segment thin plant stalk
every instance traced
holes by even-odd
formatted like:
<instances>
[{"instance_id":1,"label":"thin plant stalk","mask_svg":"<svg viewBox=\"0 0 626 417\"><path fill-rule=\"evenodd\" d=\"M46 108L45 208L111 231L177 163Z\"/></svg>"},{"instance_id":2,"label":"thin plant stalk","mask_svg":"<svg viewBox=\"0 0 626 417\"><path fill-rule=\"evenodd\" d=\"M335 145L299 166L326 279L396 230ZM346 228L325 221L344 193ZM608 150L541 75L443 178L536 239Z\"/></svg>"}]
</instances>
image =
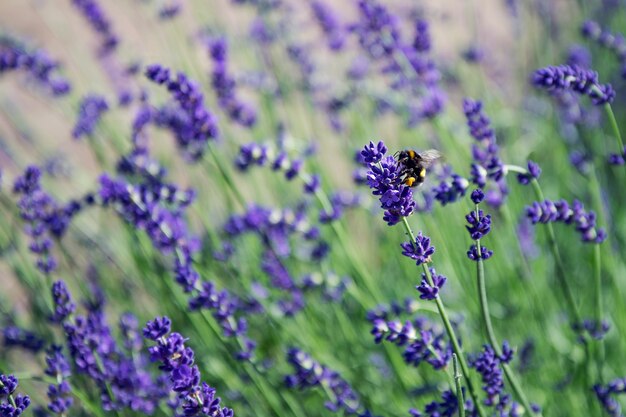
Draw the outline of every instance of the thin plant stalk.
<instances>
[{"instance_id":1,"label":"thin plant stalk","mask_svg":"<svg viewBox=\"0 0 626 417\"><path fill-rule=\"evenodd\" d=\"M491 320L488 303L486 290L484 264L482 257L482 251L480 239L475 240L478 254L477 269L477 285L479 293L479 299L481 307L481 311L489 342L492 346L497 356L501 358L502 354L501 346L496 337ZM521 386L509 364L502 362L501 365L514 393L520 401L527 412L532 413L532 409L528 400ZM478 219L478 205L476 205L475 211ZM541 412L538 412L534 414L541 417Z\"/></svg>"},{"instance_id":2,"label":"thin plant stalk","mask_svg":"<svg viewBox=\"0 0 626 417\"><path fill-rule=\"evenodd\" d=\"M458 403L459 417L465 417L465 413L463 395L461 384L461 380L462 376L458 369L458 358L455 352L452 355L453 363L453 367L455 386L457 401Z\"/></svg>"},{"instance_id":3,"label":"thin plant stalk","mask_svg":"<svg viewBox=\"0 0 626 417\"><path fill-rule=\"evenodd\" d=\"M469 367L465 359L464 354L446 311L441 299L438 294L434 299L440 316L443 322L444 326L453 346L453 351L457 354L463 375L464 375L470 394L480 417L485 417L480 400L469 375ZM415 242L416 238L408 222L407 218L403 216L402 221L406 231L410 238L411 242ZM427 281L431 286L435 286L429 269L426 263L422 263L423 270Z\"/></svg>"}]
</instances>

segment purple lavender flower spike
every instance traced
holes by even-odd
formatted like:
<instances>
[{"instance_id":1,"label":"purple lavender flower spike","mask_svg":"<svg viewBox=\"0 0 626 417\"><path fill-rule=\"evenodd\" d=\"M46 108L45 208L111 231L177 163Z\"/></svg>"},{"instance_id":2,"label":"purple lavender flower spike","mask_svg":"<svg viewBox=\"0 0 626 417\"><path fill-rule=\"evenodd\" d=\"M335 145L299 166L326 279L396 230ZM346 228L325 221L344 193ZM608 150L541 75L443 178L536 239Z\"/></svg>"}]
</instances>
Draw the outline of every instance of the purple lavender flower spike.
<instances>
[{"instance_id":1,"label":"purple lavender flower spike","mask_svg":"<svg viewBox=\"0 0 626 417\"><path fill-rule=\"evenodd\" d=\"M436 299L440 291L444 285L447 279L445 276L437 274L434 268L430 268L431 276L433 281L434 287L429 284L425 273L422 273L422 280L419 286L415 287L420 293L420 298L426 300L432 300Z\"/></svg>"},{"instance_id":2,"label":"purple lavender flower spike","mask_svg":"<svg viewBox=\"0 0 626 417\"><path fill-rule=\"evenodd\" d=\"M335 412L342 411L347 415L366 413L368 410L362 411L363 407L357 394L353 390L349 383L343 379L339 374L316 361L308 354L297 348L290 348L287 353L287 361L291 364L294 369L294 374L285 376L285 384L288 388L311 389L322 385L329 387L333 397L325 403L325 407L331 411Z\"/></svg>"},{"instance_id":3,"label":"purple lavender flower spike","mask_svg":"<svg viewBox=\"0 0 626 417\"><path fill-rule=\"evenodd\" d=\"M14 393L18 386L18 379L13 375L0 374L0 416L5 417L17 417L21 415L30 404L30 397L20 393L14 396Z\"/></svg>"},{"instance_id":4,"label":"purple lavender flower spike","mask_svg":"<svg viewBox=\"0 0 626 417\"><path fill-rule=\"evenodd\" d=\"M582 241L588 243L601 243L606 239L607 235L604 229L596 227L596 214L592 211L586 212L584 207L580 201L574 200L571 206L564 200L559 201L555 203L549 200L541 202L535 202L530 206L526 206L526 214L533 224L555 222L561 222L567 224L573 224L576 230L580 233Z\"/></svg>"},{"instance_id":5,"label":"purple lavender flower spike","mask_svg":"<svg viewBox=\"0 0 626 417\"><path fill-rule=\"evenodd\" d=\"M572 91L582 95L586 95L590 97L594 105L601 105L612 102L615 96L615 92L610 84L599 84L597 72L579 67L566 65L544 67L535 71L532 76L532 84L549 92L555 92Z\"/></svg>"},{"instance_id":6,"label":"purple lavender flower spike","mask_svg":"<svg viewBox=\"0 0 626 417\"><path fill-rule=\"evenodd\" d=\"M172 97L177 104L176 108L166 107L161 110L156 118L156 123L171 130L175 134L178 146L186 156L195 161L202 157L209 142L218 139L219 131L215 116L205 107L204 98L199 86L182 73L178 73L176 78L172 77L169 70L159 65L152 65L146 68L145 74L147 78L158 84L166 86Z\"/></svg>"},{"instance_id":7,"label":"purple lavender flower spike","mask_svg":"<svg viewBox=\"0 0 626 417\"><path fill-rule=\"evenodd\" d=\"M95 32L101 37L101 43L98 55L105 56L112 52L117 47L119 40L113 31L109 19L101 8L97 0L72 0L73 4L81 13Z\"/></svg>"},{"instance_id":8,"label":"purple lavender flower spike","mask_svg":"<svg viewBox=\"0 0 626 417\"><path fill-rule=\"evenodd\" d=\"M333 51L338 51L342 49L345 43L345 39L346 35L342 26L338 20L337 14L329 7L329 5L320 0L314 0L311 4L311 8L316 19L327 38L328 47Z\"/></svg>"},{"instance_id":9,"label":"purple lavender flower spike","mask_svg":"<svg viewBox=\"0 0 626 417\"><path fill-rule=\"evenodd\" d=\"M28 74L34 81L45 89L50 91L55 96L62 96L70 92L71 87L68 81L54 72L59 68L59 63L53 60L43 51L27 51L25 47L15 40L9 39L0 39L0 76L4 73L10 71L20 70Z\"/></svg>"},{"instance_id":10,"label":"purple lavender flower spike","mask_svg":"<svg viewBox=\"0 0 626 417\"><path fill-rule=\"evenodd\" d=\"M37 354L43 347L46 342L34 333L25 329L13 325L9 325L3 329L2 333L3 335L3 343L5 348L19 347Z\"/></svg>"},{"instance_id":11,"label":"purple lavender flower spike","mask_svg":"<svg viewBox=\"0 0 626 417\"><path fill-rule=\"evenodd\" d=\"M221 399L215 396L215 390L207 384L201 381L201 376L198 368L194 363L194 351L189 347L185 346L186 339L177 333L169 333L171 320L165 316L148 323L143 331L149 340L153 340L158 343L149 349L151 360L161 362L160 368L168 377L171 390L177 393L179 400L176 404L176 408L180 408L185 416L205 415L216 416L233 417L233 410L221 405ZM157 334L161 336L154 338Z\"/></svg>"},{"instance_id":12,"label":"purple lavender flower spike","mask_svg":"<svg viewBox=\"0 0 626 417\"><path fill-rule=\"evenodd\" d=\"M90 136L93 132L103 113L109 110L109 107L104 97L93 94L84 97L80 104L79 114L78 119L72 131L72 135L76 140L84 136Z\"/></svg>"},{"instance_id":13,"label":"purple lavender flower spike","mask_svg":"<svg viewBox=\"0 0 626 417\"><path fill-rule=\"evenodd\" d=\"M402 254L416 261L416 265L420 265L431 261L431 257L435 252L435 247L430 245L430 238L423 236L421 232L419 232L415 239L415 242L404 242L401 244L402 250L403 248Z\"/></svg>"},{"instance_id":14,"label":"purple lavender flower spike","mask_svg":"<svg viewBox=\"0 0 626 417\"><path fill-rule=\"evenodd\" d=\"M60 346L53 345L47 350L46 361L47 367L45 370L46 375L50 376L55 379L58 383L49 385L47 393L50 400L48 408L52 413L63 415L73 405L73 399L71 395L71 387L67 379L71 374L70 366L62 351Z\"/></svg>"},{"instance_id":15,"label":"purple lavender flower spike","mask_svg":"<svg viewBox=\"0 0 626 417\"><path fill-rule=\"evenodd\" d=\"M528 161L527 168L528 166L528 172L525 174L518 174L517 178L519 183L523 185L528 185L532 179L538 179L541 173L541 169L538 164L532 161Z\"/></svg>"},{"instance_id":16,"label":"purple lavender flower spike","mask_svg":"<svg viewBox=\"0 0 626 417\"><path fill-rule=\"evenodd\" d=\"M210 44L210 55L213 61L212 84L218 98L218 103L233 121L245 127L252 127L256 122L256 111L248 104L241 101L236 95L236 82L234 77L229 73L228 62L228 47L225 38L219 38L214 40Z\"/></svg>"}]
</instances>

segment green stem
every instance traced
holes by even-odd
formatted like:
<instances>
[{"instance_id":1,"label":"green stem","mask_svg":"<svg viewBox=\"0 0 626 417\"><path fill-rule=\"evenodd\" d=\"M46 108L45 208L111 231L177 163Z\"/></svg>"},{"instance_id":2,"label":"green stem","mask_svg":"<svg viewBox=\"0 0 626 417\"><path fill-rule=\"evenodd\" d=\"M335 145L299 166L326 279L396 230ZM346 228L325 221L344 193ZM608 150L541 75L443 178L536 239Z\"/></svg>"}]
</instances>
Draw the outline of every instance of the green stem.
<instances>
[{"instance_id":1,"label":"green stem","mask_svg":"<svg viewBox=\"0 0 626 417\"><path fill-rule=\"evenodd\" d=\"M496 337L491 320L487 298L485 280L484 263L482 257L482 251L480 239L476 239L476 244L478 256L477 267L477 281L479 293L479 297L483 321L486 329L489 342L498 357L502 356L501 346ZM520 384L508 363L501 362L502 367L509 382L515 394L518 398L527 412L532 413L532 409L528 400ZM476 205L475 211L478 219L478 205ZM539 411L536 415L541 416Z\"/></svg>"},{"instance_id":2,"label":"green stem","mask_svg":"<svg viewBox=\"0 0 626 417\"><path fill-rule=\"evenodd\" d=\"M624 150L624 146L620 131L614 114L611 106L609 103L605 103L604 106L605 111L609 119L610 124L619 146L618 153L621 154Z\"/></svg>"},{"instance_id":3,"label":"green stem","mask_svg":"<svg viewBox=\"0 0 626 417\"><path fill-rule=\"evenodd\" d=\"M464 404L463 394L461 386L461 379L462 375L458 372L458 358L455 352L452 356L453 362L453 366L455 386L459 413L459 417L465 417L465 413Z\"/></svg>"},{"instance_id":4,"label":"green stem","mask_svg":"<svg viewBox=\"0 0 626 417\"><path fill-rule=\"evenodd\" d=\"M567 279L566 272L556 240L554 229L551 223L546 223L546 232L549 244L555 260L556 265L558 282L565 297L570 316L574 320L574 324L578 327L582 322L580 314L578 310L572 290ZM537 200L541 202L545 201L545 197L537 180L534 177L531 182ZM528 172L525 169L508 165L505 167L513 171L525 173Z\"/></svg>"},{"instance_id":5,"label":"green stem","mask_svg":"<svg viewBox=\"0 0 626 417\"><path fill-rule=\"evenodd\" d=\"M465 359L464 354L441 299L438 294L434 300L435 302L440 316L443 322L444 326L453 346L453 350L458 357L462 372L465 378L472 399L480 417L485 417L480 400L469 375L469 368ZM402 217L404 227L412 242L416 241L415 236L410 226L406 217ZM434 283L429 269L425 262L422 265L428 284L434 287Z\"/></svg>"},{"instance_id":6,"label":"green stem","mask_svg":"<svg viewBox=\"0 0 626 417\"><path fill-rule=\"evenodd\" d=\"M599 244L594 244L594 250L593 254L594 264L594 279L595 301L595 325L600 327L602 323L603 313L602 281L601 276L601 253ZM602 336L598 341L597 362L599 383L603 381L603 367L605 352L604 338Z\"/></svg>"}]
</instances>

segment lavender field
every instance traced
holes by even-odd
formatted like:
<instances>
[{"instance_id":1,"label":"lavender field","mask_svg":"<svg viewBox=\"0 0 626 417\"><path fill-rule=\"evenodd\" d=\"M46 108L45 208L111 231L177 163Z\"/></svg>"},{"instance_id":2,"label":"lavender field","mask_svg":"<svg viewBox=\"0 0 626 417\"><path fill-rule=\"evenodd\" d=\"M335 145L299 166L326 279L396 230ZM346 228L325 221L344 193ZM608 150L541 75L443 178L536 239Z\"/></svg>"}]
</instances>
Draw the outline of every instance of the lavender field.
<instances>
[{"instance_id":1,"label":"lavender field","mask_svg":"<svg viewBox=\"0 0 626 417\"><path fill-rule=\"evenodd\" d=\"M0 0L0 417L35 416L348 416L413 417L622 416L626 398L626 150L621 132L626 132L626 3L620 0L566 1L248 0Z\"/></svg>"}]
</instances>

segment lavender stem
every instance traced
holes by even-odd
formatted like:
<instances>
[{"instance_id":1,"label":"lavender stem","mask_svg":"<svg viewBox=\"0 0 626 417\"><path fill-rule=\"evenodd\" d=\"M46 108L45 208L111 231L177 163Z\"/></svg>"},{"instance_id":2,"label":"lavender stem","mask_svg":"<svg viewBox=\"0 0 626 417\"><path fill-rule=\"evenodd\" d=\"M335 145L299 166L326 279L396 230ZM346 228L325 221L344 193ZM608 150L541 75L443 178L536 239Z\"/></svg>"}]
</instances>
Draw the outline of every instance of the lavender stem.
<instances>
[{"instance_id":1,"label":"lavender stem","mask_svg":"<svg viewBox=\"0 0 626 417\"><path fill-rule=\"evenodd\" d=\"M485 281L484 262L482 258L482 251L480 239L476 239L476 244L478 256L477 265L477 283L483 321L487 332L488 339L497 356L502 356L501 346L496 337L491 320L487 297ZM515 394L518 398L527 412L533 412L529 402L520 384L508 363L501 362L501 365L510 384ZM476 218L480 218L478 204L475 205ZM536 412L535 415L542 416L541 412Z\"/></svg>"},{"instance_id":2,"label":"lavender stem","mask_svg":"<svg viewBox=\"0 0 626 417\"><path fill-rule=\"evenodd\" d=\"M460 381L462 376L458 370L458 358L455 352L452 355L455 386L459 413L459 417L465 417L465 412L464 405L463 394Z\"/></svg>"},{"instance_id":3,"label":"lavender stem","mask_svg":"<svg viewBox=\"0 0 626 417\"><path fill-rule=\"evenodd\" d=\"M458 357L461 367L462 372L465 378L472 399L480 417L485 417L485 415L476 391L469 375L469 369L459 342L440 297L437 295L435 299L434 299L448 336L452 343L454 352ZM417 240L410 226L406 217L402 215L402 221L406 231L413 243ZM433 287L435 286L429 269L426 263L422 263L423 270L429 285Z\"/></svg>"}]
</instances>

